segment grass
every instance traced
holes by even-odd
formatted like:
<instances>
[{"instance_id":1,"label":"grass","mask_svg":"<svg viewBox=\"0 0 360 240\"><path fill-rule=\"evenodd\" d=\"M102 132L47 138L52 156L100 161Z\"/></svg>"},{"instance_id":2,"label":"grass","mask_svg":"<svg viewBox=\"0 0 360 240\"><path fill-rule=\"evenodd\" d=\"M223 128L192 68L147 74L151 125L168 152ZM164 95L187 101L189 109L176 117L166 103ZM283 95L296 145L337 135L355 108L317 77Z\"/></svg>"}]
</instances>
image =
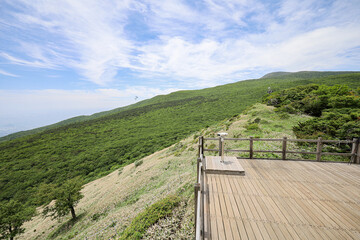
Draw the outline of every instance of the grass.
<instances>
[{"instance_id":1,"label":"grass","mask_svg":"<svg viewBox=\"0 0 360 240\"><path fill-rule=\"evenodd\" d=\"M295 137L291 128L299 122L305 121L311 118L311 117L304 115L293 115L289 118L284 119L282 115L274 111L274 107L267 106L262 104L256 104L245 111L245 115L241 115L232 119L232 122L225 122L220 124L211 131L208 130L207 137L214 137L217 131L225 131L226 125L228 125L228 138L247 138L251 136L255 138L281 138L286 137L291 138L295 138ZM264 142L254 141L254 150L282 150L282 142ZM248 150L249 148L249 141L226 141L225 148L231 149ZM254 153L254 158L281 158L281 154L267 153ZM250 153L225 153L229 155L248 158ZM218 148L218 140L206 141L207 144L213 148ZM288 142L288 150L298 149L298 146L292 142ZM288 156L294 158L300 158L301 156L297 154L290 155ZM219 154L216 152L209 152L208 154L214 155Z\"/></svg>"},{"instance_id":2,"label":"grass","mask_svg":"<svg viewBox=\"0 0 360 240\"><path fill-rule=\"evenodd\" d=\"M296 136L293 132L292 128L300 122L304 122L313 118L307 115L290 114L276 111L274 107L267 106L262 104L256 104L252 107L245 111L246 115L239 116L235 120L228 128L229 138L247 138L251 137L258 138L276 138L281 139L286 136L289 139L296 139ZM303 143L287 142L287 151L301 151L316 152L317 143ZM254 141L253 150L267 150L282 151L282 141L272 142ZM249 150L249 141L226 141L226 145L225 148L243 150ZM313 154L295 154L287 153L287 159L295 159L316 160L316 156ZM254 158L260 158L281 159L282 157L281 153L254 153ZM321 159L324 161L349 161L349 157L323 155ZM226 126L221 127L221 125L229 125L229 123L222 123L215 127L214 127L212 131L208 130L207 137L214 137L217 131L224 131ZM323 144L323 152L332 152L339 143L334 143L332 144ZM213 149L218 149L218 140L204 142L208 148ZM249 153L227 153L227 155L232 155L247 158L249 157ZM206 154L217 155L218 153L216 152L210 152ZM351 148L347 150L350 152Z\"/></svg>"},{"instance_id":3,"label":"grass","mask_svg":"<svg viewBox=\"0 0 360 240\"><path fill-rule=\"evenodd\" d=\"M141 239L144 234L148 228L154 224L160 219L170 215L175 207L179 205L181 199L177 196L171 195L159 201L152 205L136 216L128 227L123 231L119 240L123 240L127 239L132 240L136 240Z\"/></svg>"},{"instance_id":4,"label":"grass","mask_svg":"<svg viewBox=\"0 0 360 240\"><path fill-rule=\"evenodd\" d=\"M71 219L63 223L47 237L50 239L54 239L60 235L64 234L72 229L76 223L80 221L85 215L84 212L76 217L76 219ZM70 239L76 236L77 233L76 230L74 233L67 238Z\"/></svg>"},{"instance_id":5,"label":"grass","mask_svg":"<svg viewBox=\"0 0 360 240\"><path fill-rule=\"evenodd\" d=\"M149 227L146 232L143 236L143 239L194 239L194 229L195 227L193 222L186 219L192 218L194 214L193 211L194 202L192 198L185 201L181 201L178 207L175 208L170 216L167 216L158 220L158 222ZM190 211L188 210L190 205Z\"/></svg>"},{"instance_id":6,"label":"grass","mask_svg":"<svg viewBox=\"0 0 360 240\"><path fill-rule=\"evenodd\" d=\"M182 141L180 149L184 149L177 158L174 155L173 146L142 159L144 163L135 168L135 163L131 164L122 168L120 176L117 170L110 174L87 184L83 190L84 197L78 205L76 210L80 213L86 213L85 217L66 232L62 232L56 239L67 239L73 236L80 239L87 237L93 239L116 239L120 237L120 233L126 228L137 215L159 200L168 195L174 195L181 196L182 201L188 202L184 206L185 214L181 226L186 226L193 226L193 201L192 197L196 171L196 157L197 149L196 144L197 138L193 136ZM44 239L54 230L59 227L59 223L36 217L31 222L27 222L25 227L26 231L22 238L29 239ZM180 226L179 232L183 237L186 231ZM179 193L179 189L183 189L183 193ZM188 230L188 233L191 237L192 232ZM173 217L178 218L179 214Z\"/></svg>"}]
</instances>

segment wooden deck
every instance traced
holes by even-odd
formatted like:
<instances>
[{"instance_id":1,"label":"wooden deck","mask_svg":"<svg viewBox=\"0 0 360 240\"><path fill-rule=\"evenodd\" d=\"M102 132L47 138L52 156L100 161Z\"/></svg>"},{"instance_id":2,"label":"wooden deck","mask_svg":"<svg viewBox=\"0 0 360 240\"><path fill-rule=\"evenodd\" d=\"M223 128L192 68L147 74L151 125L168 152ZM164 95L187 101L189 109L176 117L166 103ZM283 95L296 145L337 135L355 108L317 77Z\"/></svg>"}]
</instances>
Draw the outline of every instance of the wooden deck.
<instances>
[{"instance_id":1,"label":"wooden deck","mask_svg":"<svg viewBox=\"0 0 360 240\"><path fill-rule=\"evenodd\" d=\"M239 162L246 172L245 176L205 172L204 234L206 239L344 239L360 239L360 166L337 163L261 160L240 159Z\"/></svg>"}]
</instances>

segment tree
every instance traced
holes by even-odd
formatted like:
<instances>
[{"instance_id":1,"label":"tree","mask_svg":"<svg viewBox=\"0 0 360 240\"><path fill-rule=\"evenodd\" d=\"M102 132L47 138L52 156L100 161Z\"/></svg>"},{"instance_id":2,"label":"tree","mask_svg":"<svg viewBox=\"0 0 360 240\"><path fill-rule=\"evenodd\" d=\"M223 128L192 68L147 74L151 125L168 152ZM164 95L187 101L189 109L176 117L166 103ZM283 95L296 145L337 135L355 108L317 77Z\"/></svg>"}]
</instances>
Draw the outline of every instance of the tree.
<instances>
[{"instance_id":1,"label":"tree","mask_svg":"<svg viewBox=\"0 0 360 240\"><path fill-rule=\"evenodd\" d=\"M58 188L53 191L53 200L55 200L55 203L49 205L44 208L43 212L43 216L50 216L53 218L59 218L66 215L71 211L72 219L76 219L75 207L78 203L83 197L80 191L82 187L83 182L78 178L74 178L65 182L62 186Z\"/></svg>"},{"instance_id":2,"label":"tree","mask_svg":"<svg viewBox=\"0 0 360 240\"><path fill-rule=\"evenodd\" d=\"M35 213L35 208L27 207L19 202L14 200L11 200L7 202L0 202L0 239L8 239L13 240L16 235L23 233L25 229L22 227L23 223L30 220Z\"/></svg>"}]
</instances>

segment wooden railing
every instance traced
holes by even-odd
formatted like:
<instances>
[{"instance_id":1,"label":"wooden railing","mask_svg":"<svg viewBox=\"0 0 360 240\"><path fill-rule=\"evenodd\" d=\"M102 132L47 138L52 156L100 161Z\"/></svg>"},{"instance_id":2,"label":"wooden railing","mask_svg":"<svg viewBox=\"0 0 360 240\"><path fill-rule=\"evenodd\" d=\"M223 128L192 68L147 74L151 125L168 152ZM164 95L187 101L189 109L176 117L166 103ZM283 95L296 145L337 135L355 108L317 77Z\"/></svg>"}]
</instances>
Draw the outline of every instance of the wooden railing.
<instances>
[{"instance_id":1,"label":"wooden railing","mask_svg":"<svg viewBox=\"0 0 360 240\"><path fill-rule=\"evenodd\" d=\"M220 157L222 152L245 152L249 153L249 159L256 159L253 153L276 153L281 154L281 160L306 160L304 159L289 159L286 154L312 154L316 155L316 161L321 161L321 155L332 155L348 157L350 156L350 162L353 163L360 164L360 146L359 142L360 138L355 138L352 140L323 140L321 137L316 140L308 139L288 139L285 137L281 139L266 139L250 137L248 138L224 138L224 140L229 141L233 140L236 141L249 141L249 150L222 149L221 138L205 138L201 136L199 139L198 151L197 170L197 182L194 187L195 195L195 228L196 240L204 239L204 196L205 187L204 182L205 160L204 151L214 151L219 152ZM289 151L287 148L287 142L301 142L316 143L316 152L304 151ZM351 152L347 153L325 152L323 151L323 144L327 144L325 143L350 144L352 145ZM254 150L254 141L282 141L281 150ZM219 149L204 149L206 139L207 140L219 140ZM265 157L260 159L266 159Z\"/></svg>"},{"instance_id":2,"label":"wooden railing","mask_svg":"<svg viewBox=\"0 0 360 240\"><path fill-rule=\"evenodd\" d=\"M203 149L204 148L200 149L203 144L203 138L199 138L199 152L197 162L197 182L194 187L195 195L195 230L196 240L203 239L204 239L204 186L205 188L204 182L204 178L205 162L203 153Z\"/></svg>"},{"instance_id":3,"label":"wooden railing","mask_svg":"<svg viewBox=\"0 0 360 240\"><path fill-rule=\"evenodd\" d=\"M249 152L249 159L257 159L254 157L254 153L274 153L281 154L280 160L306 160L304 159L291 159L287 158L287 154L309 154L316 155L316 161L322 161L321 156L324 155L332 155L339 156L350 157L350 162L360 164L360 155L359 138L355 138L352 140L323 140L320 136L317 140L311 139L288 139L285 137L281 139L274 139L258 138L250 137L248 138L224 138L225 141L232 141L230 140L239 141L249 141L249 149L242 150L232 149L223 149L224 152ZM206 138L200 137L199 143L201 143L200 149L202 149L202 154L206 151L214 151L219 152L220 156L222 151L221 146L221 138ZM287 143L290 142L317 143L316 151L289 151L287 148ZM323 152L323 144L327 143L346 144L352 144L351 152L344 153L334 152ZM254 141L277 141L282 142L282 147L278 150L254 150ZM204 149L204 142L207 140L219 140L219 149ZM265 157L260 159L266 159Z\"/></svg>"}]
</instances>

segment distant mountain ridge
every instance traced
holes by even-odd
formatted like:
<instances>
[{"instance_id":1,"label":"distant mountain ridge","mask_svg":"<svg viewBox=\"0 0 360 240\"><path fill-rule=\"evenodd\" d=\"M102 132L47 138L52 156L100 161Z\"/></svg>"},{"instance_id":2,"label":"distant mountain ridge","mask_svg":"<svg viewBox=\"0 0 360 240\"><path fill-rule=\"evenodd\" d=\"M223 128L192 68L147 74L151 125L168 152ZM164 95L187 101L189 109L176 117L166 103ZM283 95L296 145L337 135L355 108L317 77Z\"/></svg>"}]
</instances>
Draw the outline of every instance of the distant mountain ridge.
<instances>
[{"instance_id":1,"label":"distant mountain ridge","mask_svg":"<svg viewBox=\"0 0 360 240\"><path fill-rule=\"evenodd\" d=\"M123 107L116 108L111 110L101 112L92 114L90 115L82 115L63 120L59 122L41 127L23 131L21 131L9 134L0 138L0 142L15 139L20 137L42 132L46 130L52 129L64 126L71 124L90 120L110 114L111 114L127 109L127 108L135 105L135 107L138 103L135 104Z\"/></svg>"},{"instance_id":2,"label":"distant mountain ridge","mask_svg":"<svg viewBox=\"0 0 360 240\"><path fill-rule=\"evenodd\" d=\"M335 75L348 74L355 73L359 73L359 71L300 71L298 72L275 72L269 73L260 78L263 79L270 79L289 78L298 78L307 79L323 77Z\"/></svg>"},{"instance_id":3,"label":"distant mountain ridge","mask_svg":"<svg viewBox=\"0 0 360 240\"><path fill-rule=\"evenodd\" d=\"M157 102L173 100L185 98L188 96L192 95L194 90L188 90L184 91L179 91L165 95L161 95L154 97L150 99L144 100L134 104L123 107L116 108L112 110L95 113L91 115L87 115L79 116L68 119L49 125L29 130L14 133L1 137L0 138L0 142L15 139L24 136L26 136L42 132L51 129L53 129L71 124L91 120L131 109L138 107L143 106L149 105ZM308 79L339 75L345 74L360 73L355 71L328 71L324 72L312 71L302 71L298 72L276 72L268 73L259 79L287 79L285 78L294 79L294 78L301 79Z\"/></svg>"}]
</instances>

